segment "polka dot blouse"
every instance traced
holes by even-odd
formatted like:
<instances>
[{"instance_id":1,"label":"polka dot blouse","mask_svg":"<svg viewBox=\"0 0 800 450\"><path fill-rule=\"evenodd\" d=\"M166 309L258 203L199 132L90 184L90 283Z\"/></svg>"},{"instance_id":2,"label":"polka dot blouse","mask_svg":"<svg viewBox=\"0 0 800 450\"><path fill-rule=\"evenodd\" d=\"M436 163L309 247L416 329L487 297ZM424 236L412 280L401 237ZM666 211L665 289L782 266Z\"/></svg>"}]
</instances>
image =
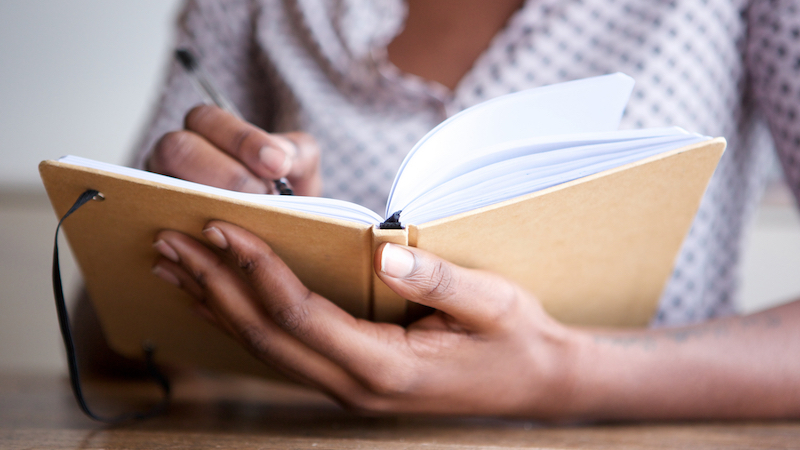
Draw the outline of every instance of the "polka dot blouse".
<instances>
[{"instance_id":1,"label":"polka dot blouse","mask_svg":"<svg viewBox=\"0 0 800 450\"><path fill-rule=\"evenodd\" d=\"M325 195L360 203L382 213L393 177L407 151L425 133L447 117L467 107L499 95L533 87L619 71L632 75L637 83L623 121L623 128L678 126L710 136L724 136L730 144L712 180L662 297L653 326L686 324L732 313L736 293L742 235L767 178L774 145L793 193L800 193L800 0L530 0L514 14L454 90L400 71L387 60L386 47L402 28L407 8L401 0L189 0L179 20L177 44L195 49L209 73L250 121L272 132L302 130L314 135L321 145ZM172 65L151 125L142 141L135 163L141 166L157 137L181 127L183 115L200 100L182 70Z\"/></svg>"}]
</instances>

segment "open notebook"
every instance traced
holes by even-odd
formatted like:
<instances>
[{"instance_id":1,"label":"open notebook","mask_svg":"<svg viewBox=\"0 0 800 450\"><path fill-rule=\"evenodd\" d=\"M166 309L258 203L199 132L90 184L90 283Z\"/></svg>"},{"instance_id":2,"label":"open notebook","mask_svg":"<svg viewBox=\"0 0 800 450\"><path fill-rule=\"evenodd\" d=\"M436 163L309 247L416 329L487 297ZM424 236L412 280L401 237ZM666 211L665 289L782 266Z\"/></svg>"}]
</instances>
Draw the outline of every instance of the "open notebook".
<instances>
[{"instance_id":1,"label":"open notebook","mask_svg":"<svg viewBox=\"0 0 800 450\"><path fill-rule=\"evenodd\" d=\"M107 200L88 203L63 224L112 347L126 354L137 355L143 339L157 343L164 358L230 368L250 357L222 334L185 311L189 299L181 291L158 280L149 271L158 256L150 245L159 229L176 229L202 239L200 231L209 219L220 219L241 225L265 240L309 288L328 298L357 317L401 323L409 319L410 305L387 288L372 271L372 254L382 241L421 247L460 265L498 272L536 294L547 311L561 321L588 325L639 326L647 324L726 142L672 128L616 131L634 82L621 73L528 90L494 99L460 112L435 128L414 146L398 170L384 216L357 205L333 199L290 196L269 196L237 193L146 172L70 156L40 164L40 172L57 215L61 216L86 188L101 191Z\"/></svg>"},{"instance_id":2,"label":"open notebook","mask_svg":"<svg viewBox=\"0 0 800 450\"><path fill-rule=\"evenodd\" d=\"M365 224L379 224L396 212L401 223L421 224L483 207L630 163L671 150L710 139L675 127L620 131L616 130L634 81L621 73L549 86L504 96L482 103L453 116L432 130L415 145L404 160L393 183L384 217L357 204L327 198L274 196L237 193L124 167L73 156L62 157L59 161L193 190Z\"/></svg>"}]
</instances>

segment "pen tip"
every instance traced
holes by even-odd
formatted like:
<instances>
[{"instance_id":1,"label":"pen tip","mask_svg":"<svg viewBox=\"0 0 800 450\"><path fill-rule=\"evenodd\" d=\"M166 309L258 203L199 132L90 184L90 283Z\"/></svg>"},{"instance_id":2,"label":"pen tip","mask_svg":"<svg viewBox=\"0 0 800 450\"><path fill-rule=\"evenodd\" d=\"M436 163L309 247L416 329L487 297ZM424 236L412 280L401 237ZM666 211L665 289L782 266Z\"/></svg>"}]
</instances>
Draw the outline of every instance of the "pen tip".
<instances>
[{"instance_id":1,"label":"pen tip","mask_svg":"<svg viewBox=\"0 0 800 450\"><path fill-rule=\"evenodd\" d=\"M194 56L188 49L184 48L180 48L175 51L175 57L187 71L194 71L198 65Z\"/></svg>"}]
</instances>

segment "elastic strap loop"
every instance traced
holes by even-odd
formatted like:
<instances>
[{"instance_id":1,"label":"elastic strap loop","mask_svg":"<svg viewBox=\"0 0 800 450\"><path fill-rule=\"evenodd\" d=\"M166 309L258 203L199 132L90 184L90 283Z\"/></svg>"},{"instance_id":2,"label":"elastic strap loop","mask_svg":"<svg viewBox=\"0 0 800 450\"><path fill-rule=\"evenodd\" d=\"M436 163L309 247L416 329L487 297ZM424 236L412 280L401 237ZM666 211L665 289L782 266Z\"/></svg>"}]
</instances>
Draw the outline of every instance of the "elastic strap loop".
<instances>
[{"instance_id":1,"label":"elastic strap loop","mask_svg":"<svg viewBox=\"0 0 800 450\"><path fill-rule=\"evenodd\" d=\"M66 352L71 385L75 397L81 409L86 415L95 420L111 424L117 424L131 420L148 418L162 413L168 405L170 396L170 386L169 382L156 366L153 359L154 347L148 343L143 344L143 350L149 375L160 385L163 392L163 399L147 411L127 413L114 417L102 417L92 412L86 402L83 394L73 338L68 315L63 289L60 269L58 247L58 239L59 231L66 218L86 203L96 197L102 198L102 194L95 190L90 189L81 194L76 201L58 223L55 233L52 276L55 301L59 324Z\"/></svg>"}]
</instances>

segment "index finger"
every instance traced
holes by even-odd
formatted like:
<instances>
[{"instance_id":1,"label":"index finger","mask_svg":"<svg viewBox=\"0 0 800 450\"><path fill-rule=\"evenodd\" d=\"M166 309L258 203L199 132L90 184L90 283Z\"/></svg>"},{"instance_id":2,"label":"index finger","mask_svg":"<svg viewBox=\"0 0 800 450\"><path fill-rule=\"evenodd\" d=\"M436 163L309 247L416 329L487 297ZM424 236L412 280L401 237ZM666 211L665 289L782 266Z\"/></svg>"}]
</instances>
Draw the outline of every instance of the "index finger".
<instances>
[{"instance_id":1,"label":"index finger","mask_svg":"<svg viewBox=\"0 0 800 450\"><path fill-rule=\"evenodd\" d=\"M213 105L201 105L192 109L185 118L185 128L201 135L212 144L240 161L255 174L264 179L276 179L286 176L292 168L292 157L296 152L294 144L283 137L270 134L254 125L239 119L233 115Z\"/></svg>"}]
</instances>

